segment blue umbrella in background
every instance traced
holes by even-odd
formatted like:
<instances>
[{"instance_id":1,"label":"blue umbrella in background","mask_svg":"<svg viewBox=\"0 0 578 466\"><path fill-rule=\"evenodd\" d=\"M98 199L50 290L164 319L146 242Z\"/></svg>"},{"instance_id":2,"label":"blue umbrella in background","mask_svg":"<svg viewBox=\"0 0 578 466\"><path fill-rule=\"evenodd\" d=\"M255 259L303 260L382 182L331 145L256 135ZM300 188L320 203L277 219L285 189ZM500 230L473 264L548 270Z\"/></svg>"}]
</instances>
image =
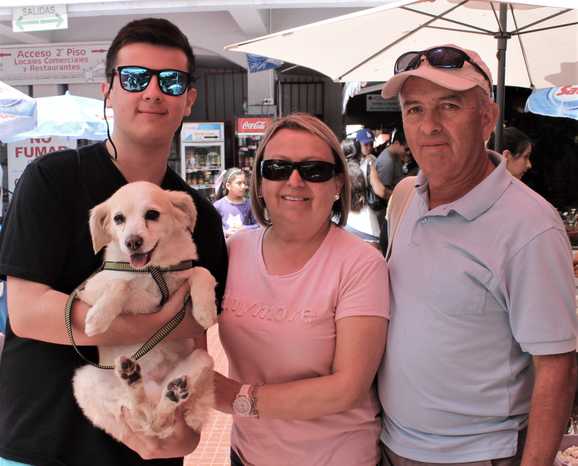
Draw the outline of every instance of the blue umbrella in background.
<instances>
[{"instance_id":1,"label":"blue umbrella in background","mask_svg":"<svg viewBox=\"0 0 578 466\"><path fill-rule=\"evenodd\" d=\"M103 140L107 138L106 125L104 115L103 101L91 98L72 95L68 92L63 95L37 98L38 123L34 129L13 134L3 142L15 142L27 139L51 136L59 136L72 137L78 139ZM107 109L107 118L112 131L112 114L111 109Z\"/></svg>"},{"instance_id":2,"label":"blue umbrella in background","mask_svg":"<svg viewBox=\"0 0 578 466\"><path fill-rule=\"evenodd\" d=\"M578 84L573 85L540 89L535 89L527 99L525 107L525 111L541 115L556 117L563 117L578 120Z\"/></svg>"},{"instance_id":3,"label":"blue umbrella in background","mask_svg":"<svg viewBox=\"0 0 578 466\"><path fill-rule=\"evenodd\" d=\"M35 100L27 95L0 81L0 142L14 134L32 129L36 126L37 120L37 116L36 109L37 105Z\"/></svg>"}]
</instances>

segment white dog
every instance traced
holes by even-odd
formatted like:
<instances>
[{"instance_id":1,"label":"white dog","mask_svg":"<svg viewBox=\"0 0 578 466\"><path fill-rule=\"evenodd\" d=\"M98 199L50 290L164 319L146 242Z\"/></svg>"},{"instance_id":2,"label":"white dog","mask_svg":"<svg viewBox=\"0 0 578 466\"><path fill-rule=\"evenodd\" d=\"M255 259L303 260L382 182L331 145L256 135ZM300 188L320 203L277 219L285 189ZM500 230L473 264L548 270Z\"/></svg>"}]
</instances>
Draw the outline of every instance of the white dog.
<instances>
[{"instance_id":1,"label":"white dog","mask_svg":"<svg viewBox=\"0 0 578 466\"><path fill-rule=\"evenodd\" d=\"M214 403L212 371L213 361L204 350L194 350L193 340L169 340L165 339L137 362L128 358L142 345L107 347L99 347L100 364L114 365L114 371L85 366L77 370L73 380L74 394L85 415L97 426L119 440L127 434L126 424L134 431L159 438L165 438L173 434L176 408L182 405L186 423L198 432ZM197 213L193 202L189 194L173 191L165 191L152 183L136 182L125 185L110 198L93 209L90 216L90 229L95 253L106 246L105 261L128 262L134 269L148 266L171 267L183 261L198 259L196 247L192 239ZM103 270L91 277L78 297L92 306L86 316L85 333L90 336L106 331L115 317L122 313L149 313L157 310L162 296L158 285L149 273L126 271ZM170 294L186 280L190 283L193 314L198 323L207 328L216 322L215 278L203 267L195 267L181 271L164 273L164 277Z\"/></svg>"}]
</instances>

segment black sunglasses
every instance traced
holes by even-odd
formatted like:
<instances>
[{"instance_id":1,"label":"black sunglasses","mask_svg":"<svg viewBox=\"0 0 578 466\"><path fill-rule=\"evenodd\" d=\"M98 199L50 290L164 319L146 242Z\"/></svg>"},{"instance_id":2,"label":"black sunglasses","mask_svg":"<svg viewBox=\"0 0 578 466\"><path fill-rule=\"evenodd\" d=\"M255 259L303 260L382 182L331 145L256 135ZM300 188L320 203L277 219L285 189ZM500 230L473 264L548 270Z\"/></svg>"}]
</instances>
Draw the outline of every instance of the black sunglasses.
<instances>
[{"instance_id":1,"label":"black sunglasses","mask_svg":"<svg viewBox=\"0 0 578 466\"><path fill-rule=\"evenodd\" d=\"M462 50L451 47L437 47L423 51L413 51L402 54L396 61L394 67L394 74L398 74L410 70L417 69L421 64L421 57L424 56L432 67L446 69L455 69L462 68L465 62L469 63L485 78L489 85L490 94L492 90L492 83L489 77L483 69L477 64Z\"/></svg>"},{"instance_id":2,"label":"black sunglasses","mask_svg":"<svg viewBox=\"0 0 578 466\"><path fill-rule=\"evenodd\" d=\"M157 76L158 84L161 91L165 94L171 96L179 96L185 93L191 81L190 75L186 72L180 70L168 69L157 70L139 66L119 66L114 71L119 77L120 84L123 89L128 92L141 92L145 90L149 84L153 75Z\"/></svg>"},{"instance_id":3,"label":"black sunglasses","mask_svg":"<svg viewBox=\"0 0 578 466\"><path fill-rule=\"evenodd\" d=\"M271 159L261 161L260 173L263 178L273 181L280 181L289 179L293 171L297 170L302 179L309 182L324 182L330 180L338 171L336 165L329 162L323 161L311 160L299 162L294 162L286 160Z\"/></svg>"}]
</instances>

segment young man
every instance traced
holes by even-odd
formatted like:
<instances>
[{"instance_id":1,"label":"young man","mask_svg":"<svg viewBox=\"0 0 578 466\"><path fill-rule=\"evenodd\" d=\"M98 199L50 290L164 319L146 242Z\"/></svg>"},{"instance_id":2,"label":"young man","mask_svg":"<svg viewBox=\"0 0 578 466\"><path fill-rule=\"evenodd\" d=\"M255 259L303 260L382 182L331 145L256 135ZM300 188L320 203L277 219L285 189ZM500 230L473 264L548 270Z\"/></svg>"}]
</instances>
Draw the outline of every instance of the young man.
<instances>
[{"instance_id":1,"label":"young man","mask_svg":"<svg viewBox=\"0 0 578 466\"><path fill-rule=\"evenodd\" d=\"M167 189L187 191L194 200L198 213L197 224L193 233L202 265L209 269L218 282L217 295L221 299L226 277L227 254L218 213L167 166L171 142L184 117L190 113L197 91L191 87L194 68L194 56L187 39L177 27L165 20L150 18L131 22L121 29L108 50L106 68L108 82L101 88L114 113L114 130L110 141L74 151L56 153L40 158L29 166L20 180L7 216L0 241L0 272L8 277L9 294L7 340L0 370L0 458L33 465L97 466L110 465L182 465L182 457L197 447L199 435L186 427L181 417L177 435L162 442L133 435L120 443L92 425L82 414L73 397L71 380L76 368L84 364L69 345L65 329L63 311L68 295L100 265L102 257L93 254L88 227L89 209L105 200L127 182L146 180ZM144 342L181 308L186 291L185 285L155 315L121 316L107 333L93 338L86 337L82 329L88 305L76 300L73 309L75 336L88 358L97 361L96 345ZM170 338L196 338L203 344L204 334L188 315ZM140 457L180 459L143 461Z\"/></svg>"},{"instance_id":2,"label":"young man","mask_svg":"<svg viewBox=\"0 0 578 466\"><path fill-rule=\"evenodd\" d=\"M356 134L356 141L358 142L360 150L360 162L364 161L367 156L373 155L373 150L374 136L371 130L364 128L358 130Z\"/></svg>"},{"instance_id":3,"label":"young man","mask_svg":"<svg viewBox=\"0 0 578 466\"><path fill-rule=\"evenodd\" d=\"M404 163L409 151L402 128L396 128L392 135L391 142L378 156L375 163L376 172L383 189L375 193L387 201L390 197L394 187L404 176L403 169Z\"/></svg>"},{"instance_id":4,"label":"young man","mask_svg":"<svg viewBox=\"0 0 578 466\"><path fill-rule=\"evenodd\" d=\"M405 175L403 169L405 161L409 151L402 128L395 128L391 137L391 143L380 152L375 162L375 167L370 174L370 181L375 194L383 200L386 206L395 186ZM384 255L387 250L388 237L387 226L387 219L383 219L380 228L379 246Z\"/></svg>"},{"instance_id":5,"label":"young man","mask_svg":"<svg viewBox=\"0 0 578 466\"><path fill-rule=\"evenodd\" d=\"M544 199L507 173L504 159L484 147L497 120L497 106L491 100L492 83L489 69L476 53L453 46L443 46L402 55L396 63L396 75L384 85L383 97L399 96L406 139L421 170L409 191L412 195L398 227L389 263L392 312L387 351L379 375L379 392L384 411L384 459L395 466L441 464L551 466L567 421L576 382L576 317L570 246L558 213Z\"/></svg>"}]
</instances>

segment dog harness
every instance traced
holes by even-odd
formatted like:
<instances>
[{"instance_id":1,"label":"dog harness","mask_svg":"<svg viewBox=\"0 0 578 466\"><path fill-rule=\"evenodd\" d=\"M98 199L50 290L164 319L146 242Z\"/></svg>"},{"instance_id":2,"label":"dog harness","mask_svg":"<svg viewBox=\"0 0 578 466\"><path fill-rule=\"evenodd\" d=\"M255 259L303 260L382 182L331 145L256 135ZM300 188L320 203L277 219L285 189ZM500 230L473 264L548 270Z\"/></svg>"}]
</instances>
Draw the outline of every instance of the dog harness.
<instances>
[{"instance_id":1,"label":"dog harness","mask_svg":"<svg viewBox=\"0 0 578 466\"><path fill-rule=\"evenodd\" d=\"M160 291L161 297L160 305L162 306L169 299L169 289L163 274L169 272L174 272L183 271L194 267L198 265L198 261L194 260L187 260L173 266L166 267L150 266L139 268L133 268L128 262L120 262L106 261L86 280L77 287L69 296L65 308L65 322L67 334L72 346L78 355L86 362L97 368L109 370L115 369L113 365L101 365L90 360L80 351L75 342L73 334L71 314L72 314L72 306L79 293L84 287L87 281L98 273L104 270L108 270L125 272L148 273L152 276ZM130 358L136 360L140 359L165 338L178 326L185 316L185 309L190 300L189 295L183 304L183 308L177 313L149 338Z\"/></svg>"}]
</instances>

